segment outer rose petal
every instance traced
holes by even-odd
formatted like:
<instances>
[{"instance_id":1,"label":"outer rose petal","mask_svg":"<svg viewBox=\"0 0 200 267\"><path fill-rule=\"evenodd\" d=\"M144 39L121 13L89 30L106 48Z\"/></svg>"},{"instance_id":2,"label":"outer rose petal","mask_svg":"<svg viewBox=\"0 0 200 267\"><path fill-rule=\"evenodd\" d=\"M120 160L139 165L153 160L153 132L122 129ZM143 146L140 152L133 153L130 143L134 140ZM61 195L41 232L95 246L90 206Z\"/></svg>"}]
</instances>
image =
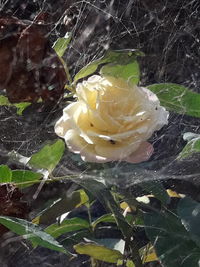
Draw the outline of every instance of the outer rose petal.
<instances>
[{"instance_id":1,"label":"outer rose petal","mask_svg":"<svg viewBox=\"0 0 200 267\"><path fill-rule=\"evenodd\" d=\"M143 142L138 149L129 156L128 157L123 159L123 161L126 161L130 163L138 163L149 160L149 158L150 158L154 151L154 149L152 145L148 142Z\"/></svg>"},{"instance_id":2,"label":"outer rose petal","mask_svg":"<svg viewBox=\"0 0 200 267\"><path fill-rule=\"evenodd\" d=\"M91 162L95 162L102 163L110 161L109 159L97 155L92 146L86 143L83 138L82 138L78 135L77 135L76 131L72 130L69 130L66 135L65 138L66 143L71 151L72 151L77 154L80 154L82 159L85 161Z\"/></svg>"}]
</instances>

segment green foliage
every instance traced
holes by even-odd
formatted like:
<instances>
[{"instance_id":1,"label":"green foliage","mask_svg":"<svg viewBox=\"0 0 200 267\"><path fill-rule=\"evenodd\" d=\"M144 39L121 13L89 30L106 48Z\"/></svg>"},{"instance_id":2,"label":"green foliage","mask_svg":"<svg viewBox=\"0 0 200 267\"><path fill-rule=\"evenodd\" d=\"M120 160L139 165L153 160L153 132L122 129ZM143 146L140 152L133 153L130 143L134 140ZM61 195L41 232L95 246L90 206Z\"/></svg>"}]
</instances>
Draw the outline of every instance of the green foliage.
<instances>
[{"instance_id":1,"label":"green foliage","mask_svg":"<svg viewBox=\"0 0 200 267\"><path fill-rule=\"evenodd\" d=\"M133 237L134 235L134 231L135 231L134 227L129 224L128 220L123 216L119 206L118 204L113 197L110 190L102 183L94 179L90 179L85 177L85 179L76 180L76 183L78 183L92 193L100 202L105 208L107 210L113 214L116 223L123 236L132 252L136 266L141 266L141 258L140 258L138 250L136 249L137 245Z\"/></svg>"},{"instance_id":2,"label":"green foliage","mask_svg":"<svg viewBox=\"0 0 200 267\"><path fill-rule=\"evenodd\" d=\"M55 201L54 202L54 203L49 206L38 215L34 220L35 223L47 224L55 221L57 217L78 207L79 207L88 202L88 197L84 190L77 190L79 191L75 191L70 195L65 194L64 196Z\"/></svg>"},{"instance_id":3,"label":"green foliage","mask_svg":"<svg viewBox=\"0 0 200 267\"><path fill-rule=\"evenodd\" d=\"M191 266L198 266L198 262L200 255L200 249L196 245L190 238L189 234L186 230L182 224L181 220L174 214L167 212L162 213L160 212L153 212L151 213L146 213L144 217L145 225L145 230L149 239L154 245L157 255L165 267L173 267L182 266L186 267Z\"/></svg>"},{"instance_id":4,"label":"green foliage","mask_svg":"<svg viewBox=\"0 0 200 267\"><path fill-rule=\"evenodd\" d=\"M22 115L23 111L29 106L32 104L28 102L21 102L19 103L13 104L17 109L17 113L18 115Z\"/></svg>"},{"instance_id":5,"label":"green foliage","mask_svg":"<svg viewBox=\"0 0 200 267\"><path fill-rule=\"evenodd\" d=\"M126 58L127 62L128 63L123 64L121 59L118 63L111 63L106 65L102 67L100 71L101 75L105 76L109 76L118 77L122 78L131 82L134 84L138 84L138 83L140 79L140 72L139 65L134 54L133 55L125 54L124 57L124 61Z\"/></svg>"},{"instance_id":6,"label":"green foliage","mask_svg":"<svg viewBox=\"0 0 200 267\"><path fill-rule=\"evenodd\" d=\"M70 33L66 33L65 37L60 38L59 37L56 41L53 46L54 49L59 57L62 57L63 56L65 52L68 47L69 44L71 40L71 35Z\"/></svg>"},{"instance_id":7,"label":"green foliage","mask_svg":"<svg viewBox=\"0 0 200 267\"><path fill-rule=\"evenodd\" d=\"M107 210L112 213L119 228L124 236L125 237L130 237L130 232L131 234L132 230L130 226L122 214L110 191L104 184L95 180L85 178L84 180L76 180L77 184L78 183L92 193L102 204L105 208Z\"/></svg>"},{"instance_id":8,"label":"green foliage","mask_svg":"<svg viewBox=\"0 0 200 267\"><path fill-rule=\"evenodd\" d=\"M13 171L6 165L0 165L0 183L13 183L20 188L22 188L30 186L37 182L42 178L42 174L34 172L27 170L13 170Z\"/></svg>"},{"instance_id":9,"label":"green foliage","mask_svg":"<svg viewBox=\"0 0 200 267\"><path fill-rule=\"evenodd\" d=\"M72 219L68 219L64 220L61 224L53 224L46 228L45 231L46 232L55 238L59 237L61 235L69 232L76 231L84 229L88 229L90 226L88 222L88 221L85 220L80 218L70 218Z\"/></svg>"},{"instance_id":10,"label":"green foliage","mask_svg":"<svg viewBox=\"0 0 200 267\"><path fill-rule=\"evenodd\" d=\"M0 95L0 105L2 106L6 106L4 105L8 106L13 105L9 102L8 98L2 95Z\"/></svg>"},{"instance_id":11,"label":"green foliage","mask_svg":"<svg viewBox=\"0 0 200 267\"><path fill-rule=\"evenodd\" d=\"M81 242L85 240L86 238L91 239L91 235L92 235L90 230L86 229L82 229L84 230L75 231L77 232L72 232L68 233L67 238L65 233L65 237L62 236L61 244L67 248L71 249L74 246L72 245L76 245L76 244Z\"/></svg>"},{"instance_id":12,"label":"green foliage","mask_svg":"<svg viewBox=\"0 0 200 267\"><path fill-rule=\"evenodd\" d=\"M10 183L12 179L12 172L8 166L6 165L0 165L0 183Z\"/></svg>"},{"instance_id":13,"label":"green foliage","mask_svg":"<svg viewBox=\"0 0 200 267\"><path fill-rule=\"evenodd\" d=\"M41 177L42 179L42 174L27 170L13 170L12 173L12 182L16 184L17 187L22 188L28 187L32 185L36 182L40 181Z\"/></svg>"},{"instance_id":14,"label":"green foliage","mask_svg":"<svg viewBox=\"0 0 200 267\"><path fill-rule=\"evenodd\" d=\"M170 200L170 198L165 189L160 181L147 181L149 182L144 182L140 184L139 185L149 193L154 195L157 199L161 201L163 205L169 204Z\"/></svg>"},{"instance_id":15,"label":"green foliage","mask_svg":"<svg viewBox=\"0 0 200 267\"><path fill-rule=\"evenodd\" d=\"M106 261L104 262L113 263L117 263L117 261L123 259L123 255L117 250L111 249L104 246L100 245L96 243L80 243L74 246L74 248L77 253L87 255L97 260Z\"/></svg>"},{"instance_id":16,"label":"green foliage","mask_svg":"<svg viewBox=\"0 0 200 267\"><path fill-rule=\"evenodd\" d=\"M177 160L182 160L191 156L195 153L199 153L200 151L200 135L191 133L186 133L185 135L184 133L183 139L188 141L188 142L181 152L179 154L177 158Z\"/></svg>"},{"instance_id":17,"label":"green foliage","mask_svg":"<svg viewBox=\"0 0 200 267\"><path fill-rule=\"evenodd\" d=\"M117 250L123 254L124 253L125 245L125 241L123 239L109 238L105 238L101 239L91 239L95 242L108 248L112 249Z\"/></svg>"},{"instance_id":18,"label":"green foliage","mask_svg":"<svg viewBox=\"0 0 200 267\"><path fill-rule=\"evenodd\" d=\"M157 95L160 101L162 106L166 107L169 111L173 111L182 114L186 114L195 117L200 117L200 94L196 93L195 93L191 91L185 87L177 84L169 83L165 83L161 84L157 84L149 85L147 88L149 89Z\"/></svg>"},{"instance_id":19,"label":"green foliage","mask_svg":"<svg viewBox=\"0 0 200 267\"><path fill-rule=\"evenodd\" d=\"M94 221L92 223L92 227L95 228L98 224L103 222L112 223L116 223L116 221L113 215L111 213L109 214L105 214L98 218Z\"/></svg>"},{"instance_id":20,"label":"green foliage","mask_svg":"<svg viewBox=\"0 0 200 267\"><path fill-rule=\"evenodd\" d=\"M6 97L2 95L0 95L0 106L13 106L17 108L17 113L18 115L22 115L22 113L26 107L27 107L32 104L28 102L22 102L15 104L10 103L10 102L7 97Z\"/></svg>"},{"instance_id":21,"label":"green foliage","mask_svg":"<svg viewBox=\"0 0 200 267\"><path fill-rule=\"evenodd\" d=\"M135 265L133 261L129 260L127 260L126 265L126 267L135 267Z\"/></svg>"},{"instance_id":22,"label":"green foliage","mask_svg":"<svg viewBox=\"0 0 200 267\"><path fill-rule=\"evenodd\" d=\"M100 66L105 65L101 70L102 74L112 75L124 78L130 78L134 83L138 83L140 74L138 63L137 64L136 57L144 55L141 52L133 50L122 50L120 51L107 51L103 57L90 63L84 67L76 74L74 78L74 82L75 82L92 74L95 73Z\"/></svg>"},{"instance_id":23,"label":"green foliage","mask_svg":"<svg viewBox=\"0 0 200 267\"><path fill-rule=\"evenodd\" d=\"M0 216L0 224L2 224L15 233L22 236L27 239L33 242L35 246L36 245L39 245L47 248L65 253L69 253L64 249L64 247L57 242L52 236L46 233L38 226L25 220L9 217Z\"/></svg>"},{"instance_id":24,"label":"green foliage","mask_svg":"<svg viewBox=\"0 0 200 267\"><path fill-rule=\"evenodd\" d=\"M48 170L49 173L51 173L59 162L62 157L64 152L65 146L64 142L60 139L55 141L54 141L49 144L45 145L40 151L32 155L29 161L28 160L28 164L34 167L39 169L43 169Z\"/></svg>"},{"instance_id":25,"label":"green foliage","mask_svg":"<svg viewBox=\"0 0 200 267\"><path fill-rule=\"evenodd\" d=\"M178 206L178 214L180 217L181 221L185 228L188 232L191 238L195 243L196 241L197 246L200 248L200 229L199 225L200 221L200 203L197 202L188 197L184 197L186 198L181 199ZM200 254L200 249L199 251Z\"/></svg>"}]
</instances>

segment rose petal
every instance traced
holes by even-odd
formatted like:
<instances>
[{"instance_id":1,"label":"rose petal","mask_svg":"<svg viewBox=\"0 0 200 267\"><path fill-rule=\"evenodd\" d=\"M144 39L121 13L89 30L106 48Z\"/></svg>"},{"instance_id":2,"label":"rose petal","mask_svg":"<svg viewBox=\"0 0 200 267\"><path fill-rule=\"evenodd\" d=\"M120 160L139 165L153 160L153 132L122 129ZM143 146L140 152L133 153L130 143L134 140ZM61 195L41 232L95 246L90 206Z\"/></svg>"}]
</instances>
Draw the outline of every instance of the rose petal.
<instances>
[{"instance_id":1,"label":"rose petal","mask_svg":"<svg viewBox=\"0 0 200 267\"><path fill-rule=\"evenodd\" d=\"M65 136L65 141L67 145L71 151L77 154L80 154L82 159L85 161L92 162L96 162L101 163L109 161L108 159L97 155L96 151L95 151L93 146L88 144L85 140L78 135L77 134L75 130L69 130Z\"/></svg>"},{"instance_id":2,"label":"rose petal","mask_svg":"<svg viewBox=\"0 0 200 267\"><path fill-rule=\"evenodd\" d=\"M137 150L127 157L122 160L130 163L138 163L149 160L149 159L153 153L154 151L154 149L152 145L148 142L143 142L139 147Z\"/></svg>"},{"instance_id":3,"label":"rose petal","mask_svg":"<svg viewBox=\"0 0 200 267\"><path fill-rule=\"evenodd\" d=\"M120 160L128 156L131 152L136 150L138 148L139 144L138 142L134 142L133 144L126 143L128 144L124 144L118 145L111 142L113 141L112 139L110 143L109 141L108 141L106 146L98 143L95 146L95 150L97 154L101 156L112 160L109 161L118 160Z\"/></svg>"}]
</instances>

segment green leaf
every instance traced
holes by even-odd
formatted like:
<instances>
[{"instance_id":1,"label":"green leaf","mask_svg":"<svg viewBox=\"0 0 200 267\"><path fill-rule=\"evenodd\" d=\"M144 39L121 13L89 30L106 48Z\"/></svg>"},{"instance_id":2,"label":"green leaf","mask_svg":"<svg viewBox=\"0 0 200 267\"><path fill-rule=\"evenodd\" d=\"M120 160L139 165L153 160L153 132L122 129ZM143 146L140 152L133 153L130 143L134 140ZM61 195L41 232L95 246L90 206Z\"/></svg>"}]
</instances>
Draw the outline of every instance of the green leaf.
<instances>
[{"instance_id":1,"label":"green leaf","mask_svg":"<svg viewBox=\"0 0 200 267\"><path fill-rule=\"evenodd\" d=\"M8 106L13 105L9 102L8 98L2 95L0 95L0 105L2 106L6 106L4 105Z\"/></svg>"},{"instance_id":2,"label":"green leaf","mask_svg":"<svg viewBox=\"0 0 200 267\"><path fill-rule=\"evenodd\" d=\"M134 262L128 259L126 262L126 267L135 267L135 266Z\"/></svg>"},{"instance_id":3,"label":"green leaf","mask_svg":"<svg viewBox=\"0 0 200 267\"><path fill-rule=\"evenodd\" d=\"M65 194L64 196L56 201L49 207L48 207L43 211L42 211L40 215L39 215L33 220L35 223L48 224L52 222L55 222L56 218L61 215L74 209L79 207L87 202L88 202L88 197L84 190L73 191L72 195Z\"/></svg>"},{"instance_id":4,"label":"green leaf","mask_svg":"<svg viewBox=\"0 0 200 267\"><path fill-rule=\"evenodd\" d=\"M129 58L130 63L124 64L113 64L111 63L106 65L102 67L100 72L102 76L108 76L119 77L129 81L130 82L137 85L140 79L140 72L139 65L135 58L135 56L133 56Z\"/></svg>"},{"instance_id":5,"label":"green leaf","mask_svg":"<svg viewBox=\"0 0 200 267\"><path fill-rule=\"evenodd\" d=\"M103 222L110 223L116 223L116 221L113 215L111 214L105 214L103 215L95 220L95 221L92 222L92 226L94 229L97 225L98 224Z\"/></svg>"},{"instance_id":6,"label":"green leaf","mask_svg":"<svg viewBox=\"0 0 200 267\"><path fill-rule=\"evenodd\" d=\"M44 232L41 228L36 225L25 220L16 218L0 216L0 224L2 224L9 229L19 235L23 235L23 237L28 239L33 242L34 242L35 245L39 245L53 250L58 251L65 253L67 253L63 246L58 243L52 236Z\"/></svg>"},{"instance_id":7,"label":"green leaf","mask_svg":"<svg viewBox=\"0 0 200 267\"><path fill-rule=\"evenodd\" d=\"M15 106L17 109L17 113L18 115L22 115L22 113L24 110L24 109L30 105L32 104L28 102L23 102L15 104L10 103L10 102L7 97L0 95L0 106Z\"/></svg>"},{"instance_id":8,"label":"green leaf","mask_svg":"<svg viewBox=\"0 0 200 267\"><path fill-rule=\"evenodd\" d=\"M105 67L102 69L102 73L109 73L115 75L119 75L122 71L122 76L119 77L123 77L128 78L130 77L133 78L133 81L137 82L139 78L139 69L138 65L136 61L136 57L139 56L143 55L142 52L137 51L133 50L120 50L118 51L107 51L103 57L90 63L84 67L76 74L74 78L74 82L76 82L80 79L84 78L92 74L97 71L98 67L102 66L100 65L111 63L108 68ZM123 70L121 69L126 68ZM128 65L127 67L125 66Z\"/></svg>"},{"instance_id":9,"label":"green leaf","mask_svg":"<svg viewBox=\"0 0 200 267\"><path fill-rule=\"evenodd\" d=\"M200 221L200 203L197 202L188 197L185 197L179 201L178 208L178 215L180 216L182 223L188 232L192 239L192 241L193 239L200 248L200 229L199 225Z\"/></svg>"},{"instance_id":10,"label":"green leaf","mask_svg":"<svg viewBox=\"0 0 200 267\"><path fill-rule=\"evenodd\" d=\"M191 141L193 139L200 137L200 135L192 132L187 132L183 134L183 139L186 141Z\"/></svg>"},{"instance_id":11,"label":"green leaf","mask_svg":"<svg viewBox=\"0 0 200 267\"><path fill-rule=\"evenodd\" d=\"M22 115L23 111L29 106L32 104L29 102L20 102L22 103L13 104L17 109L17 113L18 115Z\"/></svg>"},{"instance_id":12,"label":"green leaf","mask_svg":"<svg viewBox=\"0 0 200 267\"><path fill-rule=\"evenodd\" d=\"M191 91L187 88L183 86L171 83L165 83L161 84L154 84L147 87L149 89L157 95L160 101L162 106L166 107L166 109L182 114L186 114L195 117L200 117L200 94Z\"/></svg>"},{"instance_id":13,"label":"green leaf","mask_svg":"<svg viewBox=\"0 0 200 267\"><path fill-rule=\"evenodd\" d=\"M70 218L72 219L68 219L64 220L61 224L53 224L46 228L45 231L46 232L55 238L59 237L61 235L69 232L76 231L87 228L89 228L90 225L89 225L88 221L85 220L80 218Z\"/></svg>"},{"instance_id":14,"label":"green leaf","mask_svg":"<svg viewBox=\"0 0 200 267\"><path fill-rule=\"evenodd\" d=\"M157 255L162 263L166 267L173 267L182 266L186 267L191 266L198 266L198 262L200 254L200 250L192 240L191 240L189 235L182 224L180 219L177 216L167 212L163 213L155 212L150 213L146 213L144 217L145 226L145 230L147 235L151 242L154 246Z\"/></svg>"},{"instance_id":15,"label":"green leaf","mask_svg":"<svg viewBox=\"0 0 200 267\"><path fill-rule=\"evenodd\" d=\"M80 243L74 246L74 248L77 253L87 255L95 259L110 263L117 263L118 260L123 259L123 256L119 251L107 248L103 246L93 243Z\"/></svg>"},{"instance_id":16,"label":"green leaf","mask_svg":"<svg viewBox=\"0 0 200 267\"><path fill-rule=\"evenodd\" d=\"M42 178L42 174L34 172L27 170L13 170L12 173L12 182L16 184L19 188L23 188L28 187L32 185L36 182L40 180Z\"/></svg>"},{"instance_id":17,"label":"green leaf","mask_svg":"<svg viewBox=\"0 0 200 267\"><path fill-rule=\"evenodd\" d=\"M38 152L32 155L28 163L29 164L34 167L37 168L41 169L45 169L49 171L50 174L59 162L63 155L65 147L65 145L63 141L59 139L60 140L57 140L52 143L46 145Z\"/></svg>"},{"instance_id":18,"label":"green leaf","mask_svg":"<svg viewBox=\"0 0 200 267\"><path fill-rule=\"evenodd\" d=\"M0 165L0 183L10 183L12 178L12 172L8 166L6 165Z\"/></svg>"},{"instance_id":19,"label":"green leaf","mask_svg":"<svg viewBox=\"0 0 200 267\"><path fill-rule=\"evenodd\" d=\"M41 174L26 170L16 170L12 171L7 165L0 165L0 183L15 183L19 188L23 188L31 185L35 183L35 181L38 181L42 176L42 174Z\"/></svg>"},{"instance_id":20,"label":"green leaf","mask_svg":"<svg viewBox=\"0 0 200 267\"><path fill-rule=\"evenodd\" d=\"M139 253L140 253L142 259L142 263L144 264L149 262L158 261L158 258L155 252L155 250L151 243L150 242L148 243L144 246L139 249Z\"/></svg>"},{"instance_id":21,"label":"green leaf","mask_svg":"<svg viewBox=\"0 0 200 267\"><path fill-rule=\"evenodd\" d=\"M92 234L93 235L90 230L86 229L84 229L77 232L73 233L68 233L67 237L63 238L62 236L61 244L67 248L67 247L71 248L72 246L77 244L78 243L84 241L87 237L87 239L91 239Z\"/></svg>"},{"instance_id":22,"label":"green leaf","mask_svg":"<svg viewBox=\"0 0 200 267\"><path fill-rule=\"evenodd\" d=\"M99 239L93 239L91 240L98 244L106 247L112 249L119 251L123 256L124 252L125 246L125 241L123 239L107 238L103 238Z\"/></svg>"},{"instance_id":23,"label":"green leaf","mask_svg":"<svg viewBox=\"0 0 200 267\"><path fill-rule=\"evenodd\" d=\"M134 226L131 226L127 221L122 214L118 204L113 197L113 196L108 188L102 183L95 180L93 176L91 180L90 178L85 176L84 179L75 179L73 180L89 191L100 201L107 211L113 213L116 223L124 237L124 239L128 240L129 244L129 246L133 252L136 265L138 264L139 265L141 261L138 251L136 248L137 246L135 240L132 241L131 239L134 235L134 230L135 232Z\"/></svg>"},{"instance_id":24,"label":"green leaf","mask_svg":"<svg viewBox=\"0 0 200 267\"><path fill-rule=\"evenodd\" d=\"M65 36L66 37L58 38L56 41L53 45L53 47L59 57L62 57L64 54L71 40L71 34L67 32Z\"/></svg>"},{"instance_id":25,"label":"green leaf","mask_svg":"<svg viewBox=\"0 0 200 267\"><path fill-rule=\"evenodd\" d=\"M89 179L85 178L86 179L74 179L75 182L79 184L87 190L89 191L100 201L107 211L113 213L116 222L118 226L125 238L130 236L130 235L132 231L131 227L126 220L122 214L110 191L104 184L93 179Z\"/></svg>"},{"instance_id":26,"label":"green leaf","mask_svg":"<svg viewBox=\"0 0 200 267\"><path fill-rule=\"evenodd\" d=\"M177 160L182 160L189 157L193 154L195 153L199 153L200 151L200 135L191 133L185 133L183 137L184 140L188 140L188 142L181 152L179 154L177 158Z\"/></svg>"},{"instance_id":27,"label":"green leaf","mask_svg":"<svg viewBox=\"0 0 200 267\"><path fill-rule=\"evenodd\" d=\"M143 188L146 191L151 194L152 194L165 205L169 203L170 202L170 198L165 189L160 181L147 181L149 182L144 182L139 184L139 186Z\"/></svg>"}]
</instances>

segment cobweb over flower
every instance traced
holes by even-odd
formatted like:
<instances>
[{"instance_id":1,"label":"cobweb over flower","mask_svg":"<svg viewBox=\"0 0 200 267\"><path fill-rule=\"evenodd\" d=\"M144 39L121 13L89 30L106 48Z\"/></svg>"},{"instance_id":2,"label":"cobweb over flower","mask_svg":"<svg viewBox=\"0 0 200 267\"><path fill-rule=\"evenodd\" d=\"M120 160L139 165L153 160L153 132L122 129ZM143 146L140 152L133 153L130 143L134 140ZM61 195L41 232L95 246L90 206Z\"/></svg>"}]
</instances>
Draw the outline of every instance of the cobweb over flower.
<instances>
[{"instance_id":1,"label":"cobweb over flower","mask_svg":"<svg viewBox=\"0 0 200 267\"><path fill-rule=\"evenodd\" d=\"M153 152L153 146L146 141L150 138L154 131L159 130L164 125L168 123L168 113L164 108L160 106L160 102L155 94L149 90L130 83L122 78L117 78L110 76L105 77L103 76L94 75L87 80L78 84L76 91L78 99L63 110L63 115L55 125L55 131L57 135L65 139L65 141L70 150L81 155L82 159L89 162L103 162L116 161L120 160L135 163L148 160Z\"/></svg>"}]
</instances>

